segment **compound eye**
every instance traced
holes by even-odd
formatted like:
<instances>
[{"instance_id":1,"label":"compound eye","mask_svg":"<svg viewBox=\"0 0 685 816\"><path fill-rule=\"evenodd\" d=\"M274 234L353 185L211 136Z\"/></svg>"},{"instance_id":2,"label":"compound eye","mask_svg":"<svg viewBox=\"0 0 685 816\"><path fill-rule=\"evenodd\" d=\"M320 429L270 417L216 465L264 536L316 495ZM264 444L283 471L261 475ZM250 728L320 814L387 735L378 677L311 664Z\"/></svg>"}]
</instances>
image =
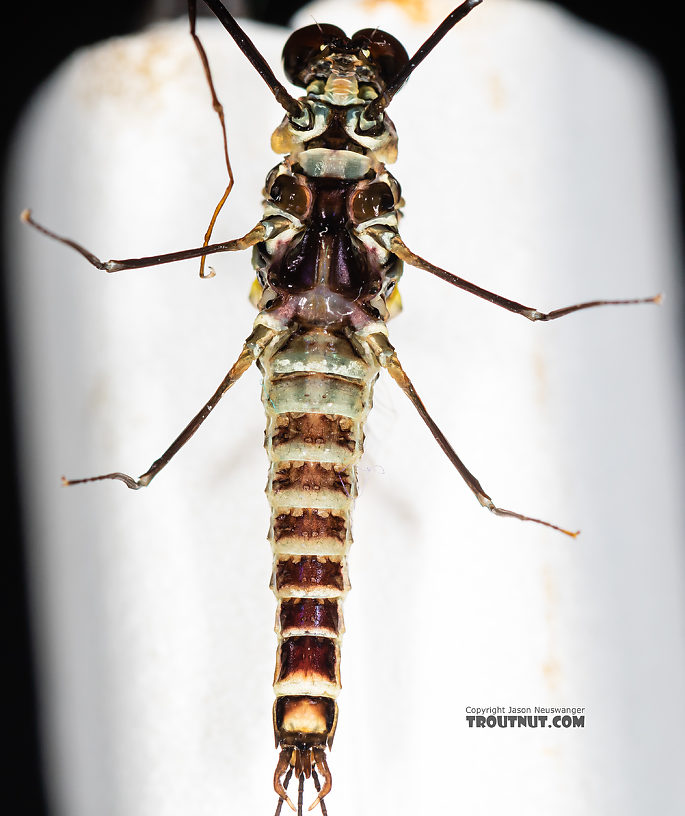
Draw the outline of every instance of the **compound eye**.
<instances>
[{"instance_id":1,"label":"compound eye","mask_svg":"<svg viewBox=\"0 0 685 816\"><path fill-rule=\"evenodd\" d=\"M276 177L269 189L269 197L271 201L284 211L302 220L307 216L311 203L311 193L305 185L299 183L291 176L283 174Z\"/></svg>"},{"instance_id":2,"label":"compound eye","mask_svg":"<svg viewBox=\"0 0 685 816\"><path fill-rule=\"evenodd\" d=\"M353 194L351 204L352 215L355 222L361 223L391 212L395 209L395 200L390 186L383 182L373 182Z\"/></svg>"},{"instance_id":3,"label":"compound eye","mask_svg":"<svg viewBox=\"0 0 685 816\"><path fill-rule=\"evenodd\" d=\"M384 82L387 87L410 60L404 47L395 37L379 29L362 29L354 34L351 41L356 50L363 49L369 52L369 61L376 65Z\"/></svg>"},{"instance_id":4,"label":"compound eye","mask_svg":"<svg viewBox=\"0 0 685 816\"><path fill-rule=\"evenodd\" d=\"M332 46L340 47L344 52L349 44L348 38L341 28L328 24L314 24L297 30L287 39L282 55L284 71L289 81L293 84L300 87L306 87L307 81L307 74L322 52Z\"/></svg>"}]
</instances>

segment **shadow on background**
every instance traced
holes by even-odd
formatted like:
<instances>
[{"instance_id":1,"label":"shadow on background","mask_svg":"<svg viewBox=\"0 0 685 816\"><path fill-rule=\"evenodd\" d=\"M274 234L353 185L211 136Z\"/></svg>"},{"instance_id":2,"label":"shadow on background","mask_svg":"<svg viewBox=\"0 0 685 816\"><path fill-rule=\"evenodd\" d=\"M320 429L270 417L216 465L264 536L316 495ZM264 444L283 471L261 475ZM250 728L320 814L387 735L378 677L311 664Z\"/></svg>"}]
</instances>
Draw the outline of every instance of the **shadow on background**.
<instances>
[{"instance_id":1,"label":"shadow on background","mask_svg":"<svg viewBox=\"0 0 685 816\"><path fill-rule=\"evenodd\" d=\"M46 816L48 812L41 770L33 662L29 636L30 624L28 613L20 518L21 506L17 490L11 395L6 328L3 320L0 362L5 389L2 403L4 435L3 440L5 522L7 531L3 548L4 598L8 608L3 616L8 630L4 650L3 693L10 726L3 729L7 760L4 768L9 784L3 796L9 812L22 816ZM83 0L68 3L42 4L13 4L4 14L6 40L14 43L14 49L5 48L2 148L5 155L17 117L33 88L50 74L75 48L112 36L132 32L153 19L184 13L185 3L157 0L145 6L140 0L119 0L115 3L94 4ZM567 0L558 4L588 21L633 42L648 52L662 69L670 96L675 151L679 170L683 168L683 100L677 89L682 50L679 28L673 16L663 8L647 14L643 5L635 12L631 4L617 0ZM231 10L267 22L284 24L304 2L296 0L252 0L252 2L228 3ZM3 269L4 275L11 275L13 270ZM9 218L10 230L15 223Z\"/></svg>"}]
</instances>

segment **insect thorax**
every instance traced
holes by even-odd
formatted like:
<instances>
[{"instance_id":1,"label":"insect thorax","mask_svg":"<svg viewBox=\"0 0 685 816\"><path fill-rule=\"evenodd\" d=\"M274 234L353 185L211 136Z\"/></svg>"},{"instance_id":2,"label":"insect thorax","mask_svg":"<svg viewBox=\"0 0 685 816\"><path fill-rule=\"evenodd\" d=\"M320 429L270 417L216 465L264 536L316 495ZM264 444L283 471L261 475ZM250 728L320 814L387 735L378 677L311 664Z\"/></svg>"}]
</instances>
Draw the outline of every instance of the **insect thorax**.
<instances>
[{"instance_id":1,"label":"insect thorax","mask_svg":"<svg viewBox=\"0 0 685 816\"><path fill-rule=\"evenodd\" d=\"M299 100L304 112L296 119L286 116L272 136L272 148L286 157L266 176L263 224L268 228L268 239L255 248L253 259L260 287L252 294L255 305L288 324L323 326L332 331L357 331L373 322L386 320L394 310L386 304L401 274L402 264L388 250L382 235L396 234L401 200L400 185L384 166L397 158L397 135L391 120L382 113L377 121L368 121L364 115L375 92L363 91L353 74L332 73L327 81L314 80L308 88L308 95Z\"/></svg>"}]
</instances>

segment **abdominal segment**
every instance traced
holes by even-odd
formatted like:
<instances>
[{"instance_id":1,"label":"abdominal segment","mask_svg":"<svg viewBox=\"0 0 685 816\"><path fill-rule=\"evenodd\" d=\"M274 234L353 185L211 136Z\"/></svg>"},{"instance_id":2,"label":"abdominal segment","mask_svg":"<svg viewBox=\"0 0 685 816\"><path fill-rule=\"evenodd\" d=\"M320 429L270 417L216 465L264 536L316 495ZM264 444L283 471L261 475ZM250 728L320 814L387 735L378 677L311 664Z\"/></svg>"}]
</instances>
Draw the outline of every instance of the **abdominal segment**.
<instances>
[{"instance_id":1,"label":"abdominal segment","mask_svg":"<svg viewBox=\"0 0 685 816\"><path fill-rule=\"evenodd\" d=\"M341 688L340 661L341 640L344 629L342 605L349 586L347 557L352 542L351 513L357 490L355 466L363 451L363 425L371 406L372 388L379 369L342 334L311 327L296 331L279 349L259 359L264 376L263 399L267 417L265 444L270 462L267 495L271 506L270 541L274 555L271 587L278 601L275 626L278 642L274 682L274 727L277 744L296 748L303 752L332 742L338 715L336 699Z\"/></svg>"}]
</instances>

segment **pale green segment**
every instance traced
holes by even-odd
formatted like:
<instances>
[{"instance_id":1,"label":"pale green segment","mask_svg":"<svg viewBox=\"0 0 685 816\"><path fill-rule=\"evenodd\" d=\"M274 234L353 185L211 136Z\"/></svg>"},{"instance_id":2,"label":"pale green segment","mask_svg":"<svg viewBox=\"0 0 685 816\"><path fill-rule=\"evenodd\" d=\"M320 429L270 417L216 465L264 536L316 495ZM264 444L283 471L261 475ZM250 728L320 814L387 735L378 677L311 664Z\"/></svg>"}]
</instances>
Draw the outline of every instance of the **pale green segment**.
<instances>
[{"instance_id":1,"label":"pale green segment","mask_svg":"<svg viewBox=\"0 0 685 816\"><path fill-rule=\"evenodd\" d=\"M268 403L267 410L271 409L276 413L294 412L334 414L355 419L359 418L364 410L364 386L353 382L344 381L330 376L324 378L303 373L271 382L268 391Z\"/></svg>"},{"instance_id":2,"label":"pale green segment","mask_svg":"<svg viewBox=\"0 0 685 816\"><path fill-rule=\"evenodd\" d=\"M328 598L338 599L340 629L332 639L339 644L343 633L342 600L349 588L347 553L352 543L351 528L351 510L357 493L355 463L363 453L363 427L372 403L373 385L378 373L378 365L362 344L323 330L313 328L305 332L295 334L270 354L263 355L259 362L264 376L262 397L267 416L266 448L271 464L266 491L271 507L271 522L269 538L274 556L272 587L279 602L291 597ZM276 572L280 561L308 555L341 561L344 586L343 590L331 586L287 587L276 589ZM314 485L274 491L273 484L281 461L335 462L346 465L349 488L343 492ZM289 442L281 442L274 448L273 440L278 433L280 414L325 414L331 417L345 417L350 423L344 423L347 441L338 443L336 431L330 439L322 432L318 439L303 439L301 435ZM274 531L279 516L290 513L295 519L305 511L333 515L345 523L342 530L313 534L302 532L276 538ZM293 676L274 684L275 695L300 695L335 698L341 689L337 670L335 683L320 677ZM307 634L330 637L329 631L314 627L305 631L286 633L295 637ZM284 635L277 614L276 629L279 639L279 656ZM335 661L338 668L341 654L337 648Z\"/></svg>"},{"instance_id":3,"label":"pale green segment","mask_svg":"<svg viewBox=\"0 0 685 816\"><path fill-rule=\"evenodd\" d=\"M355 450L349 451L344 448L332 445L326 442L319 444L299 442L281 444L276 450L268 440L266 447L270 460L276 463L283 461L307 461L328 462L348 466L356 463L362 454L360 439L356 439ZM267 423L267 437L275 432L275 422L272 416Z\"/></svg>"},{"instance_id":4,"label":"pale green segment","mask_svg":"<svg viewBox=\"0 0 685 816\"><path fill-rule=\"evenodd\" d=\"M274 377L295 372L308 372L330 374L354 380L367 381L375 372L370 371L369 365L356 354L350 344L340 338L323 332L313 332L293 337L286 346L275 353L270 362L270 376Z\"/></svg>"},{"instance_id":5,"label":"pale green segment","mask_svg":"<svg viewBox=\"0 0 685 816\"><path fill-rule=\"evenodd\" d=\"M364 421L371 406L373 385L379 369L374 361L363 357L346 338L321 330L313 329L304 333L291 336L286 343L270 355L265 355L260 361L264 376L262 396L267 415L266 449L272 462L288 460L332 462L351 466L362 454ZM271 443L272 435L276 432L278 414L289 413L322 413L347 417L354 422L350 434L356 445L353 451L332 444L327 440L316 443L299 440L279 445L276 452Z\"/></svg>"},{"instance_id":6,"label":"pale green segment","mask_svg":"<svg viewBox=\"0 0 685 816\"><path fill-rule=\"evenodd\" d=\"M272 526L269 537L276 556L308 554L338 557L346 553L351 543L350 514L356 493L356 474L353 467L363 452L363 425L372 403L373 385L378 373L378 366L370 355L365 355L363 347L358 350L347 338L317 328L292 336L272 353L262 356L260 363L264 376L262 397L267 416L266 448L271 464L266 493L272 507ZM322 489L273 491L271 485L280 461L333 462L351 468L351 483L347 494ZM351 422L349 436L354 448L336 444L332 439L308 440L299 439L273 446L273 438L278 432L278 418L280 414L322 414L348 418ZM301 509L329 510L346 516L346 540L292 537L274 541L273 524L277 515Z\"/></svg>"},{"instance_id":7,"label":"pale green segment","mask_svg":"<svg viewBox=\"0 0 685 816\"><path fill-rule=\"evenodd\" d=\"M275 510L301 508L338 510L347 511L356 497L356 477L353 477L351 487L347 495L328 490L306 491L295 489L278 491L278 495L272 492L270 501Z\"/></svg>"}]
</instances>

